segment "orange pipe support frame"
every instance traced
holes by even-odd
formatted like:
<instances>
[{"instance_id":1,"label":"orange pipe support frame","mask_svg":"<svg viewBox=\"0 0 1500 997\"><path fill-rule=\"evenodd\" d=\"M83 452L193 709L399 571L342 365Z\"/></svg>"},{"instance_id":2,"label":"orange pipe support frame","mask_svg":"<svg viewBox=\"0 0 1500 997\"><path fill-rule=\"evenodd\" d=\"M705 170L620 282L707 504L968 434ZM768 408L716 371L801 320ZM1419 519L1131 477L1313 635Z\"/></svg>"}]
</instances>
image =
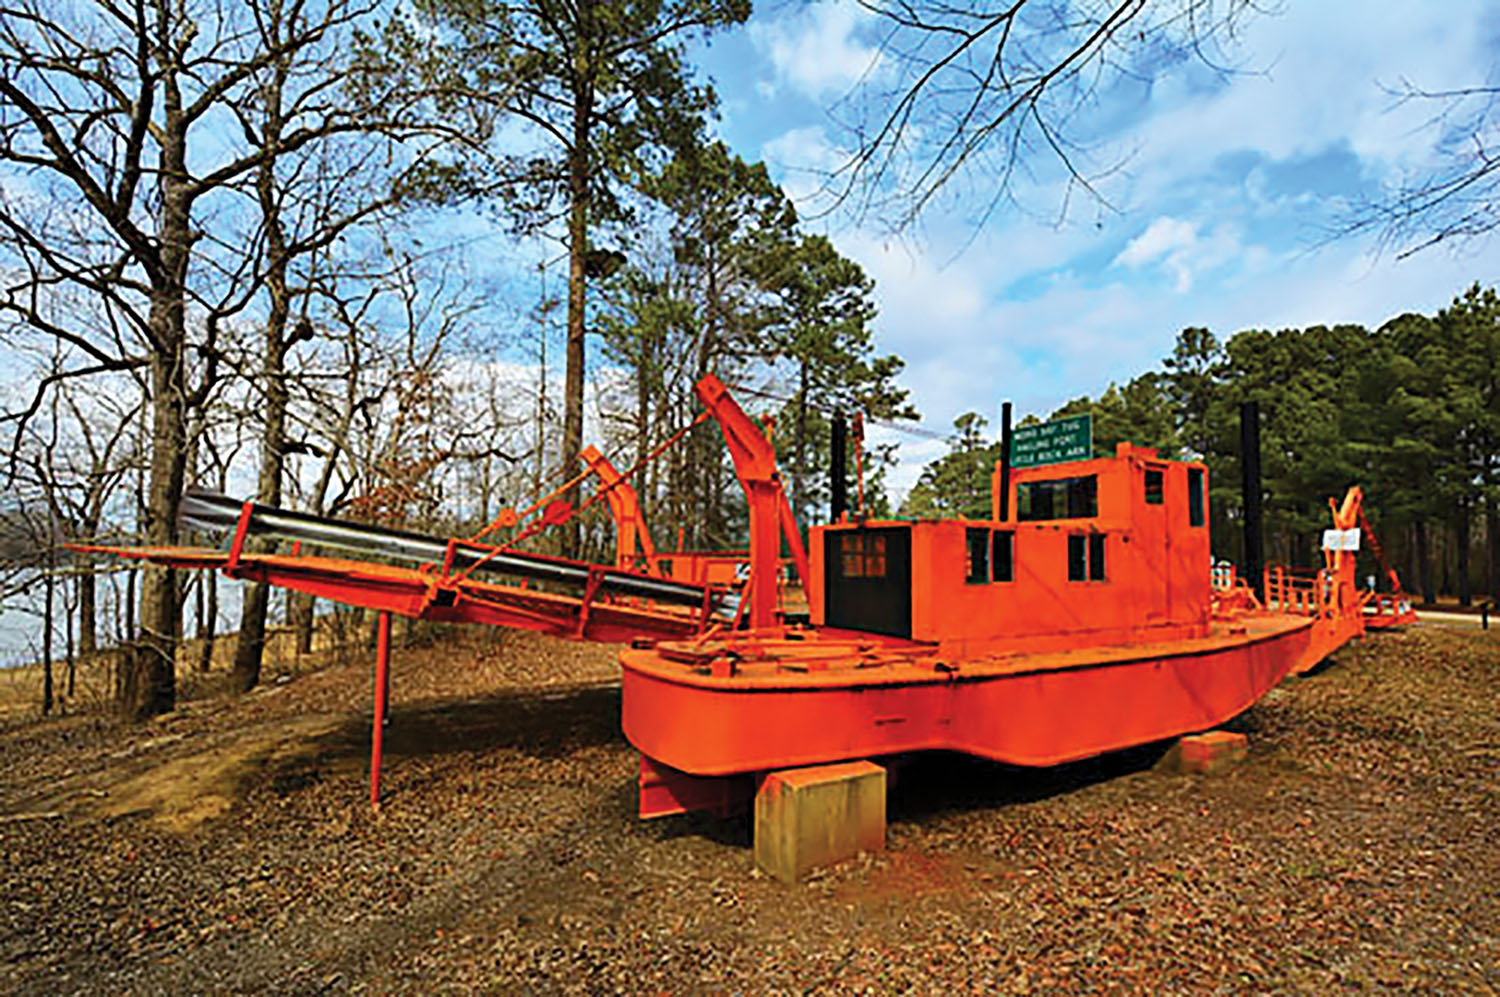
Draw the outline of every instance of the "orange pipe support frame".
<instances>
[{"instance_id":1,"label":"orange pipe support frame","mask_svg":"<svg viewBox=\"0 0 1500 997\"><path fill-rule=\"evenodd\" d=\"M648 574L661 576L657 552L646 525L637 494L611 462L596 447L589 445L579 452L579 456L598 478L616 526L617 540L616 567L636 571L639 564Z\"/></svg>"},{"instance_id":2,"label":"orange pipe support frame","mask_svg":"<svg viewBox=\"0 0 1500 997\"><path fill-rule=\"evenodd\" d=\"M776 623L778 569L781 537L785 536L800 580L808 580L808 557L790 507L776 466L774 449L764 433L731 397L727 388L716 376L708 374L695 385L695 393L721 428L737 475L745 491L749 510L750 566L748 625L753 629L769 627Z\"/></svg>"},{"instance_id":3,"label":"orange pipe support frame","mask_svg":"<svg viewBox=\"0 0 1500 997\"><path fill-rule=\"evenodd\" d=\"M370 783L370 799L372 808L378 810L380 806L381 774L383 755L383 733L388 711L389 679L389 657L391 626L391 619L389 611L380 611L377 618L377 645L374 677Z\"/></svg>"}]
</instances>

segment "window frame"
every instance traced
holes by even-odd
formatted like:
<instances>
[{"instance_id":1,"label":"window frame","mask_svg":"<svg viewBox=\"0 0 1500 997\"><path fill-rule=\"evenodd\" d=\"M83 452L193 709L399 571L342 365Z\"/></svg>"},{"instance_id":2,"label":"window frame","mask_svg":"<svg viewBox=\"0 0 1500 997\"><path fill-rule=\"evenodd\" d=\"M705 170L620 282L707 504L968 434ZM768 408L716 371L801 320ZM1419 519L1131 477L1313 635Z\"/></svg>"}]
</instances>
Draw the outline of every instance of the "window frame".
<instances>
[{"instance_id":1,"label":"window frame","mask_svg":"<svg viewBox=\"0 0 1500 997\"><path fill-rule=\"evenodd\" d=\"M987 584L990 580L990 562L991 530L986 527L967 526L965 530L965 585Z\"/></svg>"},{"instance_id":2,"label":"window frame","mask_svg":"<svg viewBox=\"0 0 1500 997\"><path fill-rule=\"evenodd\" d=\"M1165 504L1166 469L1162 467L1147 466L1144 470L1143 481L1143 490L1144 500L1147 505L1155 505L1159 506Z\"/></svg>"},{"instance_id":3,"label":"window frame","mask_svg":"<svg viewBox=\"0 0 1500 997\"><path fill-rule=\"evenodd\" d=\"M1044 522L1057 520L1097 518L1098 514L1098 474L1089 474L1022 482L1017 485L1017 505L1016 514L1018 522ZM1042 504L1041 495L1045 495L1046 514L1042 513L1036 508Z\"/></svg>"},{"instance_id":4,"label":"window frame","mask_svg":"<svg viewBox=\"0 0 1500 997\"><path fill-rule=\"evenodd\" d=\"M1015 571L1015 530L990 530L990 561L991 581L995 583L1009 583L1014 581ZM1005 540L1004 547L1006 555L1003 561L1005 572L1001 578L1002 559L997 556L1002 538Z\"/></svg>"},{"instance_id":5,"label":"window frame","mask_svg":"<svg viewBox=\"0 0 1500 997\"><path fill-rule=\"evenodd\" d=\"M1206 513L1206 473L1202 467L1188 467L1187 472L1188 496L1188 518L1190 527L1202 527L1206 525L1207 518Z\"/></svg>"},{"instance_id":6,"label":"window frame","mask_svg":"<svg viewBox=\"0 0 1500 997\"><path fill-rule=\"evenodd\" d=\"M1092 582L1102 582L1107 581L1106 561L1106 533L1090 533L1088 541L1088 580Z\"/></svg>"},{"instance_id":7,"label":"window frame","mask_svg":"<svg viewBox=\"0 0 1500 997\"><path fill-rule=\"evenodd\" d=\"M1100 583L1109 581L1107 570L1107 532L1069 532L1067 542L1067 578L1069 582Z\"/></svg>"},{"instance_id":8,"label":"window frame","mask_svg":"<svg viewBox=\"0 0 1500 997\"><path fill-rule=\"evenodd\" d=\"M887 566L885 544L885 539L883 535L858 531L845 531L839 537L839 577L846 579L882 579L886 577ZM850 571L851 564L856 568Z\"/></svg>"}]
</instances>

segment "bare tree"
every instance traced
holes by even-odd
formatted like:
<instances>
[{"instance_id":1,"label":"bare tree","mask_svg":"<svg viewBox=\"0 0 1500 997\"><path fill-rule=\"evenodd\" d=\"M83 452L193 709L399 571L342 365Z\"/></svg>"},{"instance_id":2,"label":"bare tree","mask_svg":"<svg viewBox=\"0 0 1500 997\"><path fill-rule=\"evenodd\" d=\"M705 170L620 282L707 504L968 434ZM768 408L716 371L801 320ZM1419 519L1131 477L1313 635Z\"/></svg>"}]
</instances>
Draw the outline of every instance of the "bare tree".
<instances>
[{"instance_id":1,"label":"bare tree","mask_svg":"<svg viewBox=\"0 0 1500 997\"><path fill-rule=\"evenodd\" d=\"M78 439L59 456L75 486L60 490L59 499L65 509L73 541L91 543L102 540L107 511L120 485L143 457L134 449L130 429L139 417L142 402L139 395L127 390L117 395L108 391L95 391L82 400L80 390L63 389L62 393L70 427ZM82 655L91 655L99 650L97 576L92 564L80 562L76 579L78 623L77 651Z\"/></svg>"},{"instance_id":2,"label":"bare tree","mask_svg":"<svg viewBox=\"0 0 1500 997\"><path fill-rule=\"evenodd\" d=\"M13 493L0 511L0 598L37 617L40 624L40 643L29 640L31 656L42 666L41 713L51 714L56 701L53 656L54 634L54 606L57 575L59 532L47 500L48 484L28 477L28 486L18 495ZM37 589L41 591L40 605L36 596Z\"/></svg>"},{"instance_id":3,"label":"bare tree","mask_svg":"<svg viewBox=\"0 0 1500 997\"><path fill-rule=\"evenodd\" d=\"M1434 136L1434 158L1424 167L1386 189L1381 196L1358 204L1334 230L1337 237L1372 231L1382 249L1394 251L1399 259L1440 244L1469 239L1488 234L1500 226L1500 86L1486 86L1434 91L1404 81L1392 91L1399 105L1419 103L1431 106L1434 112L1426 130Z\"/></svg>"},{"instance_id":4,"label":"bare tree","mask_svg":"<svg viewBox=\"0 0 1500 997\"><path fill-rule=\"evenodd\" d=\"M331 129L293 154L281 152L289 136L306 127L307 120L335 120L337 106L353 89L363 89L366 101L374 98L351 32L331 30L333 26L350 27L362 8L342 1L311 12L303 3L286 0L253 0L260 49L282 54L257 70L253 103L236 109L244 135L263 155L248 183L258 222L255 285L266 301L258 362L251 381L254 415L262 430L256 499L273 506L281 502L286 454L299 444L289 435L287 423L291 389L288 359L294 349L317 335L311 313L316 294L339 271L320 265L326 253L358 227L372 221L399 203L403 189L426 168L424 151L409 142L421 134L462 141L462 136L441 123L423 121L410 106L421 94L384 92L376 102L387 108L401 102L401 113L372 115L352 134L345 128ZM254 583L246 589L234 662L234 686L242 692L257 685L264 648L268 588ZM329 25L321 45L294 45L317 20Z\"/></svg>"},{"instance_id":5,"label":"bare tree","mask_svg":"<svg viewBox=\"0 0 1500 997\"><path fill-rule=\"evenodd\" d=\"M124 7L104 0L66 5L20 0L0 20L0 169L9 183L0 211L6 281L0 307L18 326L68 347L67 364L40 381L30 403L3 416L18 430L33 416L46 393L63 380L111 371L140 371L151 414L150 459L143 506L144 540L153 545L177 542L177 513L190 448L189 421L220 381L226 324L253 301L253 254L215 240L208 219L233 210L235 193L268 159L289 156L332 135L365 131L372 117L353 88L342 94L308 83L311 94L264 142L253 132L236 142L237 130L252 128L267 76L368 14L371 7L334 1L316 6L316 16L288 16L281 31L267 31L261 9L177 0L144 0ZM180 616L178 586L167 569L148 568L141 585L139 622L146 651L125 669L118 689L123 711L139 718L171 709L175 700L174 656ZM83 329L59 320L51 300L58 288L69 286L97 295L105 322ZM283 10L303 12L302 0L288 0ZM384 109L399 118L400 105Z\"/></svg>"},{"instance_id":6,"label":"bare tree","mask_svg":"<svg viewBox=\"0 0 1500 997\"><path fill-rule=\"evenodd\" d=\"M879 212L897 229L914 223L942 190L967 180L988 214L1012 197L1016 173L1038 166L1038 157L1054 159L1068 179L1067 187L1096 195L1093 173L1072 133L1075 121L1092 107L1098 93L1119 80L1149 78L1189 58L1220 70L1226 63L1221 45L1244 14L1273 5L1252 0L1080 0L1064 4L1041 0L1005 0L999 3L956 4L946 0L858 0L875 21L877 63L836 110L854 152L829 179L829 190L865 211Z\"/></svg>"}]
</instances>

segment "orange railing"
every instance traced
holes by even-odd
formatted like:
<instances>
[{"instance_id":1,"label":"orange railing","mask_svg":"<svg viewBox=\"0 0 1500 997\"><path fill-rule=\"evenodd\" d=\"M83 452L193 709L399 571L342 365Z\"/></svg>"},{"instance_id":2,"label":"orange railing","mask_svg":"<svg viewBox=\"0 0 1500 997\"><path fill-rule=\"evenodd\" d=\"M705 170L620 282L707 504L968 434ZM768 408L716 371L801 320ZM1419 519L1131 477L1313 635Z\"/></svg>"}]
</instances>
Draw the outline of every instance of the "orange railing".
<instances>
[{"instance_id":1,"label":"orange railing","mask_svg":"<svg viewBox=\"0 0 1500 997\"><path fill-rule=\"evenodd\" d=\"M1266 608L1275 611L1324 618L1361 612L1364 604L1369 598L1369 593L1359 592L1347 583L1341 583L1333 572L1328 569L1315 570L1293 569L1282 566L1276 566L1265 569Z\"/></svg>"}]
</instances>

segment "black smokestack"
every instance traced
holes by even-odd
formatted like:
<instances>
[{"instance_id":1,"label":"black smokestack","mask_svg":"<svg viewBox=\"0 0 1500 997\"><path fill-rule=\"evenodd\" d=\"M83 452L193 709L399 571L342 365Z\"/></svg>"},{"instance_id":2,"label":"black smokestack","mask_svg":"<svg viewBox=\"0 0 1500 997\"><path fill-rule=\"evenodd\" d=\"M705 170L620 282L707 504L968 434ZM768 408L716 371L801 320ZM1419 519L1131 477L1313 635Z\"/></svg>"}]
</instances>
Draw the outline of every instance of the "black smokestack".
<instances>
[{"instance_id":1,"label":"black smokestack","mask_svg":"<svg viewBox=\"0 0 1500 997\"><path fill-rule=\"evenodd\" d=\"M836 523L841 520L847 507L846 476L847 453L846 422L840 414L833 417L831 429L830 507L830 522Z\"/></svg>"},{"instance_id":2,"label":"black smokestack","mask_svg":"<svg viewBox=\"0 0 1500 997\"><path fill-rule=\"evenodd\" d=\"M1010 487L1012 428L1012 403L1007 401L1002 404L1001 437L1001 468L999 520L1003 522L1010 520Z\"/></svg>"},{"instance_id":3,"label":"black smokestack","mask_svg":"<svg viewBox=\"0 0 1500 997\"><path fill-rule=\"evenodd\" d=\"M1253 401L1243 402L1240 409L1243 501L1244 505L1244 556L1246 579L1260 600L1264 601L1262 492L1261 483L1258 403Z\"/></svg>"}]
</instances>

